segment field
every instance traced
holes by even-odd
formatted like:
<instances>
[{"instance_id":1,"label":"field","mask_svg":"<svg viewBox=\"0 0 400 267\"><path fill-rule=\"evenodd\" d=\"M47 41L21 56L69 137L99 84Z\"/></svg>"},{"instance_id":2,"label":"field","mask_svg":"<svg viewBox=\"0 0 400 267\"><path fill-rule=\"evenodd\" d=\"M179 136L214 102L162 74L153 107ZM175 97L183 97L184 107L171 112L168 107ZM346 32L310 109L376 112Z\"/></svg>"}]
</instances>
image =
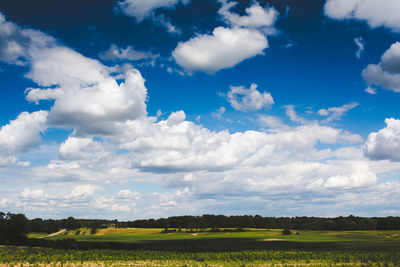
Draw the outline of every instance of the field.
<instances>
[{"instance_id":1,"label":"field","mask_svg":"<svg viewBox=\"0 0 400 267\"><path fill-rule=\"evenodd\" d=\"M14 266L21 263L27 263L23 266L90 266L94 265L113 266L394 266L400 266L400 231L300 231L287 236L282 235L282 230L262 230L248 229L244 232L194 233L179 232L169 233L161 233L161 229L111 229L99 229L96 234L90 234L90 229L71 230L48 239L54 239L73 238L81 242L133 242L144 246L137 250L97 250L67 250L36 248L14 248L6 247L0 248L0 266ZM30 236L35 237L40 235L31 233Z\"/></svg>"}]
</instances>

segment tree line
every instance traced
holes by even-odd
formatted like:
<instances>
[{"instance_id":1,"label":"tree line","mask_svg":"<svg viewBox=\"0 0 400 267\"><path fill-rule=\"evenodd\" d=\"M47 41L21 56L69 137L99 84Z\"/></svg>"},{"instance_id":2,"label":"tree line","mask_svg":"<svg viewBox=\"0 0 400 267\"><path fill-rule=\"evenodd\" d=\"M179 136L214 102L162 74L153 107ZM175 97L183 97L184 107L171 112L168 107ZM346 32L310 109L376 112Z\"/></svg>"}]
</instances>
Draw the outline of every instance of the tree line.
<instances>
[{"instance_id":1,"label":"tree line","mask_svg":"<svg viewBox=\"0 0 400 267\"><path fill-rule=\"evenodd\" d=\"M249 215L240 215L232 216L218 215L186 216L175 216L166 218L154 219L145 219L130 221L107 220L93 219L77 219L70 217L65 219L57 220L36 218L28 220L24 214L17 214L0 212L0 244L23 244L26 240L26 233L33 232L51 233L63 229L92 228L91 233L95 233L97 228L106 228L111 226L118 228L167 228L185 229L189 231L204 231L208 230L221 231L229 228L239 230L245 228L274 229L311 230L331 230L335 231L344 230L400 230L400 217L359 217L351 215L346 217L341 216L333 218L311 217L265 217L258 215L253 216Z\"/></svg>"}]
</instances>

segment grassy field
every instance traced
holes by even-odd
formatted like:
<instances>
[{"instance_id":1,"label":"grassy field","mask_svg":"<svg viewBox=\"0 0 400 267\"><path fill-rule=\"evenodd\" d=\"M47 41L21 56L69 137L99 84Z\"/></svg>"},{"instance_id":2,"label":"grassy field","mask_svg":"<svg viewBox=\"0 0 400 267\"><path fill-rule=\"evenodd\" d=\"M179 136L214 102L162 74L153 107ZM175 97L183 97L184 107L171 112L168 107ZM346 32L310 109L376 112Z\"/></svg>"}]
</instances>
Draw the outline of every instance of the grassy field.
<instances>
[{"instance_id":1,"label":"grassy field","mask_svg":"<svg viewBox=\"0 0 400 267\"><path fill-rule=\"evenodd\" d=\"M292 235L282 235L282 230L278 229L266 230L254 230L248 229L244 232L220 232L214 233L210 232L192 233L185 232L161 233L162 229L148 229L132 228L114 229L99 229L96 234L90 234L89 229L71 230L48 239L56 239L73 238L79 241L104 242L130 242L142 244L146 248L180 250L194 249L205 251L260 249L350 249L393 250L400 249L400 231L299 231L296 235L294 230Z\"/></svg>"},{"instance_id":2,"label":"grassy field","mask_svg":"<svg viewBox=\"0 0 400 267\"><path fill-rule=\"evenodd\" d=\"M280 229L264 230L248 229L244 232L192 233L183 232L161 233L162 229L101 229L95 234L90 234L90 229L71 230L48 239L74 238L78 241L93 242L131 242L143 245L140 250L66 250L35 248L12 248L6 247L0 248L0 266L15 266L23 262L27 266L93 266L97 265L106 266L394 266L400 266L400 231L299 231L297 236L294 230L292 235L284 236ZM43 236L42 233L28 235L31 237Z\"/></svg>"}]
</instances>

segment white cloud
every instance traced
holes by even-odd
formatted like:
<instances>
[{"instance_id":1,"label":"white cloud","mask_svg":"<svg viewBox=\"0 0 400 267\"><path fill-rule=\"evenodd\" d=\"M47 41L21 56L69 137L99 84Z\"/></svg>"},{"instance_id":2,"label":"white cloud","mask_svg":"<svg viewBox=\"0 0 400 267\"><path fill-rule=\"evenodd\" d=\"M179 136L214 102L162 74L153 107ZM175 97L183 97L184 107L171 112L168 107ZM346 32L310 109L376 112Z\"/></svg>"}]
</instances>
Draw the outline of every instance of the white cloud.
<instances>
[{"instance_id":1,"label":"white cloud","mask_svg":"<svg viewBox=\"0 0 400 267\"><path fill-rule=\"evenodd\" d=\"M223 115L224 112L225 114L226 108L224 107L220 107L220 108L216 110L217 111L211 113L211 115L212 117L217 119L220 120L222 115Z\"/></svg>"},{"instance_id":2,"label":"white cloud","mask_svg":"<svg viewBox=\"0 0 400 267\"><path fill-rule=\"evenodd\" d=\"M45 197L44 191L42 189L30 190L29 188L25 188L21 194L22 197L26 199L44 199Z\"/></svg>"},{"instance_id":3,"label":"white cloud","mask_svg":"<svg viewBox=\"0 0 400 267\"><path fill-rule=\"evenodd\" d=\"M386 127L382 129L377 132L370 133L365 144L363 148L364 154L372 160L383 160L400 161L400 120L392 119L385 119Z\"/></svg>"},{"instance_id":4,"label":"white cloud","mask_svg":"<svg viewBox=\"0 0 400 267\"><path fill-rule=\"evenodd\" d=\"M369 94L373 94L371 95L377 94L376 89L369 86L369 88L368 86L366 90L365 88L365 92Z\"/></svg>"},{"instance_id":5,"label":"white cloud","mask_svg":"<svg viewBox=\"0 0 400 267\"><path fill-rule=\"evenodd\" d=\"M138 192L133 192L128 189L123 189L125 190L121 190L117 193L117 197L122 199L126 199L137 200L140 198L140 193Z\"/></svg>"},{"instance_id":6,"label":"white cloud","mask_svg":"<svg viewBox=\"0 0 400 267\"><path fill-rule=\"evenodd\" d=\"M383 26L387 27L394 31L400 31L400 17L397 15L400 14L400 2L396 0L387 0L383 1L369 0L327 0L324 9L326 15L334 19L353 19L365 21L373 28Z\"/></svg>"},{"instance_id":7,"label":"white cloud","mask_svg":"<svg viewBox=\"0 0 400 267\"><path fill-rule=\"evenodd\" d=\"M230 91L225 95L221 94L225 96L227 100L235 110L245 111L250 110L256 111L264 108L268 108L275 103L270 93L265 92L261 92L257 90L257 85L253 83L248 89L243 86L230 86Z\"/></svg>"},{"instance_id":8,"label":"white cloud","mask_svg":"<svg viewBox=\"0 0 400 267\"><path fill-rule=\"evenodd\" d=\"M276 21L277 17L279 13L275 9L271 7L267 7L263 8L257 2L253 2L253 4L245 10L247 15L243 16L230 12L230 9L237 5L237 2L227 2L226 0L222 0L222 6L219 11L219 14L221 14L227 23L233 27L259 28L266 27L272 27Z\"/></svg>"},{"instance_id":9,"label":"white cloud","mask_svg":"<svg viewBox=\"0 0 400 267\"><path fill-rule=\"evenodd\" d=\"M377 64L370 64L363 70L362 75L364 79L368 85L376 85L381 87L385 89L392 90L396 92L400 92L400 42L395 42L397 43L392 44L390 48L385 52L381 58L381 62Z\"/></svg>"},{"instance_id":10,"label":"white cloud","mask_svg":"<svg viewBox=\"0 0 400 267\"><path fill-rule=\"evenodd\" d=\"M29 54L29 47L35 47L38 49L45 47L51 44L55 45L55 39L40 32L31 29L27 29L21 28L14 23L6 21L5 17L0 11L0 61L4 61L11 64L20 65L26 65L28 60Z\"/></svg>"},{"instance_id":11,"label":"white cloud","mask_svg":"<svg viewBox=\"0 0 400 267\"><path fill-rule=\"evenodd\" d=\"M360 104L353 102L349 103L339 107L331 107L327 109L320 109L318 112L319 115L328 117L323 121L327 122L330 122L336 120L340 120L342 116L343 116L350 110L358 106Z\"/></svg>"},{"instance_id":12,"label":"white cloud","mask_svg":"<svg viewBox=\"0 0 400 267\"><path fill-rule=\"evenodd\" d=\"M125 48L118 47L117 45L113 44L112 44L108 50L104 51L99 54L100 59L104 60L115 61L122 61L126 60L131 61L149 60L153 60L158 57L160 55L156 55L151 52L147 52L135 50L132 46L128 46Z\"/></svg>"},{"instance_id":13,"label":"white cloud","mask_svg":"<svg viewBox=\"0 0 400 267\"><path fill-rule=\"evenodd\" d=\"M263 127L266 127L274 129L286 127L286 126L281 120L279 117L272 116L266 115L260 115L258 116L258 120L259 124Z\"/></svg>"},{"instance_id":14,"label":"white cloud","mask_svg":"<svg viewBox=\"0 0 400 267\"><path fill-rule=\"evenodd\" d=\"M358 49L355 54L358 59L361 58L362 55L364 51L365 45L365 43L362 37L358 37L354 39L354 41Z\"/></svg>"},{"instance_id":15,"label":"white cloud","mask_svg":"<svg viewBox=\"0 0 400 267\"><path fill-rule=\"evenodd\" d=\"M222 4L219 13L227 23L229 27L218 27L214 29L212 34L201 34L196 36L185 42L180 42L172 54L175 61L189 73L201 71L212 74L222 69L230 68L245 60L258 55L264 55L263 50L268 47L268 42L265 35L274 33L275 30L273 26L277 19L278 13L274 8L270 7L263 8L257 3L253 3L246 11L247 15L243 16L233 13L230 10L236 3L221 0Z\"/></svg>"},{"instance_id":16,"label":"white cloud","mask_svg":"<svg viewBox=\"0 0 400 267\"><path fill-rule=\"evenodd\" d=\"M23 112L14 120L0 128L0 166L5 165L13 164L16 162L16 158L19 154L24 153L34 148L38 147L42 140L41 134L47 127L47 121L48 111L38 111L33 113Z\"/></svg>"},{"instance_id":17,"label":"white cloud","mask_svg":"<svg viewBox=\"0 0 400 267\"><path fill-rule=\"evenodd\" d=\"M144 0L146 1L140 0L123 0L117 3L119 6L126 15L134 17L140 22L146 17L152 16L152 11L158 8L171 8L180 2L185 3L183 4L190 2L190 0Z\"/></svg>"},{"instance_id":18,"label":"white cloud","mask_svg":"<svg viewBox=\"0 0 400 267\"><path fill-rule=\"evenodd\" d=\"M285 105L284 107L286 110L286 114L290 119L292 121L301 124L308 124L311 122L306 119L298 115L296 111L295 112L295 107L292 105Z\"/></svg>"},{"instance_id":19,"label":"white cloud","mask_svg":"<svg viewBox=\"0 0 400 267\"><path fill-rule=\"evenodd\" d=\"M76 134L115 134L115 123L138 118L147 114L146 110L147 90L144 84L144 80L139 71L128 65L109 68L96 60L88 58L69 48L58 45L55 39L39 31L20 27L13 23L4 21L4 16L1 23L7 24L14 37L24 49L23 60L29 65L30 70L26 76L31 79L41 87L45 86L46 88L28 88L26 98L31 101L37 102L41 100L55 100L48 116L49 125L75 129Z\"/></svg>"},{"instance_id":20,"label":"white cloud","mask_svg":"<svg viewBox=\"0 0 400 267\"><path fill-rule=\"evenodd\" d=\"M27 99L31 101L55 100L50 112L23 113L16 119L0 129L0 154L0 160L15 162L18 155L40 144L40 132L46 129L46 117L54 126L71 127L75 131L59 146L58 157L45 165L28 168L18 168L18 178L31 183L33 188L38 188L37 184L46 182L46 195L42 190L18 189L14 195L7 193L0 201L0 205L12 205L13 210L36 210L44 214L66 214L98 217L99 212L108 211L106 216L151 217L197 212L227 210L238 202L252 203L257 211L264 207L288 211L294 204L301 212L305 203L312 206L313 201L319 200L331 203L326 207L335 207L339 205L357 205L358 199L366 200L367 196L374 196L384 192L391 197L396 196L386 184L379 184L374 164L363 157L358 143L363 140L360 136L343 130L308 121L296 114L293 106L286 106L289 118L304 125L294 127L286 126L273 116L259 116L259 122L272 129L268 131L248 131L231 133L227 130L218 132L186 120L184 111L173 112L166 120L147 116L146 107L147 91L140 72L129 66L108 68L98 61L87 58L72 50L38 38L41 32L29 31L25 59L31 69L28 76L42 88L27 89ZM260 92L253 84L249 89L242 87L231 88L231 104L242 110L261 110L274 102L270 94ZM144 194L130 191L130 184L136 182L154 183L158 186L168 187L169 192ZM330 116L344 114L343 107L327 109L320 112ZM116 195L98 196L98 191L110 187L115 188ZM5 172L1 171L0 178L17 177L11 171ZM229 31L250 30L246 29L228 29ZM48 187L52 187L53 193L47 193Z\"/></svg>"},{"instance_id":21,"label":"white cloud","mask_svg":"<svg viewBox=\"0 0 400 267\"><path fill-rule=\"evenodd\" d=\"M83 199L88 198L94 195L95 192L101 189L100 186L87 184L88 185L78 185L74 187L71 191L70 195L67 196L67 198L78 199Z\"/></svg>"},{"instance_id":22,"label":"white cloud","mask_svg":"<svg viewBox=\"0 0 400 267\"><path fill-rule=\"evenodd\" d=\"M222 69L233 67L244 60L258 55L262 55L264 49L268 47L268 42L265 36L259 32L255 30L236 28L231 29L222 27L218 27L213 30L212 35L204 34L193 38L185 42L180 42L173 52L173 56L176 62L188 72L203 71L212 74Z\"/></svg>"}]
</instances>

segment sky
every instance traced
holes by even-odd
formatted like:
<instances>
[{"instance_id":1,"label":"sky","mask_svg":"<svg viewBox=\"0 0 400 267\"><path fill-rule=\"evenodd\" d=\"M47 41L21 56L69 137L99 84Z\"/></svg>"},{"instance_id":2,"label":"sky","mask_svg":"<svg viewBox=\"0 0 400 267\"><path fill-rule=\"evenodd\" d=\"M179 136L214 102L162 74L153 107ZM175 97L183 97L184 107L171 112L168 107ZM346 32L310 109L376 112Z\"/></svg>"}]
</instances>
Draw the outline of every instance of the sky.
<instances>
[{"instance_id":1,"label":"sky","mask_svg":"<svg viewBox=\"0 0 400 267\"><path fill-rule=\"evenodd\" d=\"M208 214L282 216L398 216L400 212L400 15L400 2L396 0L269 0L85 0L54 1L50 0L1 0L0 5L0 211L26 214L30 218L63 218L67 217L130 220L171 216Z\"/></svg>"}]
</instances>

